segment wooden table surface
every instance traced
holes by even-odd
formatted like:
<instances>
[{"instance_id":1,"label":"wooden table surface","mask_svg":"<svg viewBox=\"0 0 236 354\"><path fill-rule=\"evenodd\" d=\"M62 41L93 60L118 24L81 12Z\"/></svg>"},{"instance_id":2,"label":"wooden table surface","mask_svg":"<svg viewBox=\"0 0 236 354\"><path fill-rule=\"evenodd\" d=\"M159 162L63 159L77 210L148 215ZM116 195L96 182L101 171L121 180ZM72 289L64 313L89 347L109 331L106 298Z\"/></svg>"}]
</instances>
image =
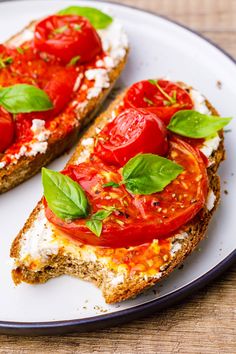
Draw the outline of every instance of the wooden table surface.
<instances>
[{"instance_id":1,"label":"wooden table surface","mask_svg":"<svg viewBox=\"0 0 236 354\"><path fill-rule=\"evenodd\" d=\"M221 354L225 353L236 354L236 264L219 278L211 284L181 303L166 310L122 326L101 330L96 332L56 337L24 337L0 336L0 353L93 353L120 353L124 354L135 353L178 353L182 354L201 353ZM218 44L236 58L236 0L120 0L119 2L150 10L173 19L198 31Z\"/></svg>"}]
</instances>

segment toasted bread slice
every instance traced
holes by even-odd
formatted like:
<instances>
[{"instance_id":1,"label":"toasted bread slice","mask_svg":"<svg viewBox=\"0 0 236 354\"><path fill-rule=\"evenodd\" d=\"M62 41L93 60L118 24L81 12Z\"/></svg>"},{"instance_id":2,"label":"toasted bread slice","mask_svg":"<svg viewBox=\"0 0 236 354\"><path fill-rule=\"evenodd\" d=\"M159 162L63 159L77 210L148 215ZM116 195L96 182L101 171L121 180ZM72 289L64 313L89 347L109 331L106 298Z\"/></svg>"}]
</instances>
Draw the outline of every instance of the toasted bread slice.
<instances>
[{"instance_id":1,"label":"toasted bread slice","mask_svg":"<svg viewBox=\"0 0 236 354\"><path fill-rule=\"evenodd\" d=\"M113 48L112 44L106 49L107 57L111 59L109 64L106 68L106 84L97 88L97 93L93 95L87 96L85 100L75 107L76 118L71 122L72 129L68 130L66 126L63 133L58 134L57 129L53 130L47 140L47 146L46 151L41 152L37 152L31 156L18 153L17 159L13 159L10 163L6 163L7 150L4 154L0 154L0 194L9 190L36 174L41 168L60 155L74 144L78 138L78 135L82 128L92 120L123 70L127 60L128 48L126 35L120 25L118 21L114 19L114 23L110 26L118 26L121 38L121 46L118 53L117 48ZM36 22L32 22L27 27L7 41L5 45L12 46L19 46L27 40L31 38ZM81 86L75 90L75 96L66 109L69 109L75 105L76 101L82 90ZM55 122L60 125L63 124L63 111L59 116L55 118ZM99 35L103 36L104 30L101 30ZM95 66L94 69L99 69L100 66ZM113 65L110 63L113 59ZM105 45L109 45L108 41ZM95 80L93 85L96 85Z\"/></svg>"},{"instance_id":2,"label":"toasted bread slice","mask_svg":"<svg viewBox=\"0 0 236 354\"><path fill-rule=\"evenodd\" d=\"M145 289L155 284L172 272L174 268L181 264L188 254L192 252L205 234L208 224L219 201L220 195L220 182L216 172L220 163L224 158L223 136L221 132L218 148L211 152L210 165L208 169L209 185L209 194L205 207L197 214L195 218L182 227L182 229L164 242L156 240L147 245L128 248L108 249L76 243L70 240L50 224L45 217L43 203L39 202L12 245L11 255L15 260L15 267L12 272L12 276L15 283L26 282L32 284L45 282L49 279L64 274L71 275L94 282L100 288L107 303L115 303L135 296ZM99 116L84 136L68 164L75 164L86 159L89 154L89 143L92 136L107 123L121 103L124 93L122 93L111 105L108 110ZM207 100L203 99L204 108L209 110L212 114L217 115L216 111ZM123 260L127 256L134 264L133 272L129 270Z\"/></svg>"}]
</instances>

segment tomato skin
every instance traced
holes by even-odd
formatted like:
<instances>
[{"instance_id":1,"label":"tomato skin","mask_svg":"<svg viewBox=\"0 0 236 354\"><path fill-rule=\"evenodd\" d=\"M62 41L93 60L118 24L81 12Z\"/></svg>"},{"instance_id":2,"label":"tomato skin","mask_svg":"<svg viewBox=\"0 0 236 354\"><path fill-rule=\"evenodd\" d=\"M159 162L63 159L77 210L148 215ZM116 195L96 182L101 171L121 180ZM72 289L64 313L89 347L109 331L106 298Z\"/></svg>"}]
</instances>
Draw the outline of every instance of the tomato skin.
<instances>
[{"instance_id":1,"label":"tomato skin","mask_svg":"<svg viewBox=\"0 0 236 354\"><path fill-rule=\"evenodd\" d=\"M159 85L169 96L173 97L174 91L176 96L176 104L165 105L168 101L166 98L155 85L151 83L147 80L143 80L132 85L128 90L124 98L124 108L129 108L133 107L140 108L144 108L151 112L156 114L167 126L172 116L178 111L184 109L193 109L193 103L187 91L182 88L174 83L166 80L158 80Z\"/></svg>"},{"instance_id":2,"label":"tomato skin","mask_svg":"<svg viewBox=\"0 0 236 354\"><path fill-rule=\"evenodd\" d=\"M107 163L122 166L131 158L140 153L154 153L162 156L166 155L168 150L167 133L165 126L159 118L154 114L142 109L136 109L132 108L126 110L116 117L113 121L106 125L104 129L98 134L98 142L95 148L95 154Z\"/></svg>"},{"instance_id":3,"label":"tomato skin","mask_svg":"<svg viewBox=\"0 0 236 354\"><path fill-rule=\"evenodd\" d=\"M13 119L11 114L1 107L0 108L0 153L4 152L12 143L13 142L14 134L15 127Z\"/></svg>"},{"instance_id":4,"label":"tomato skin","mask_svg":"<svg viewBox=\"0 0 236 354\"><path fill-rule=\"evenodd\" d=\"M77 219L68 223L56 217L46 204L46 209L45 213L48 220L72 239L82 243L97 246L114 248L135 246L152 242L153 239L164 239L170 236L194 217L200 210L204 206L208 190L208 179L206 169L204 163L198 150L193 148L185 142L177 138L170 138L170 147L169 158L178 163L181 163L185 169L185 173L180 175L161 192L150 195L133 195L128 192L123 185L118 188L109 187L105 188L102 187L105 182L105 176L111 173L110 179L117 183L121 180L121 174L113 167L102 164L100 160L95 160L75 166L69 166L64 173L68 175L80 184L85 190L91 206L91 214L105 206L115 206L118 212L113 212L111 216L103 223L103 229L100 237L96 237L86 226L86 219Z\"/></svg>"},{"instance_id":5,"label":"tomato skin","mask_svg":"<svg viewBox=\"0 0 236 354\"><path fill-rule=\"evenodd\" d=\"M67 15L63 16L59 15L53 15L46 18L37 24L35 29L34 42L35 46L38 50L55 56L60 59L65 63L68 63L74 56L80 56L79 62L83 63L91 61L98 54L102 51L102 46L100 38L96 31L89 22L88 20L83 17L74 15ZM65 30L60 33L56 31L64 28ZM75 29L77 25L78 29Z\"/></svg>"},{"instance_id":6,"label":"tomato skin","mask_svg":"<svg viewBox=\"0 0 236 354\"><path fill-rule=\"evenodd\" d=\"M78 73L74 68L67 68L66 70L64 69L58 70L58 72L54 74L48 82L43 88L43 89L48 95L52 103L54 108L47 111L37 112L18 114L17 119L19 120L23 118L34 119L44 119L46 120L57 116L65 107L70 101L73 94L73 89Z\"/></svg>"},{"instance_id":7,"label":"tomato skin","mask_svg":"<svg viewBox=\"0 0 236 354\"><path fill-rule=\"evenodd\" d=\"M60 71L52 77L52 79L48 82L44 88L44 90L48 95L50 98L52 102L54 107L52 111L50 112L52 116L57 116L69 102L73 93L73 88L78 74L74 68L70 68L70 69Z\"/></svg>"},{"instance_id":8,"label":"tomato skin","mask_svg":"<svg viewBox=\"0 0 236 354\"><path fill-rule=\"evenodd\" d=\"M45 85L44 90L48 95L52 102L54 107L53 109L45 112L37 113L44 118L51 118L57 116L65 107L70 101L73 94L73 88L78 74L74 68L70 68L66 70L60 70L52 76L51 80Z\"/></svg>"}]
</instances>

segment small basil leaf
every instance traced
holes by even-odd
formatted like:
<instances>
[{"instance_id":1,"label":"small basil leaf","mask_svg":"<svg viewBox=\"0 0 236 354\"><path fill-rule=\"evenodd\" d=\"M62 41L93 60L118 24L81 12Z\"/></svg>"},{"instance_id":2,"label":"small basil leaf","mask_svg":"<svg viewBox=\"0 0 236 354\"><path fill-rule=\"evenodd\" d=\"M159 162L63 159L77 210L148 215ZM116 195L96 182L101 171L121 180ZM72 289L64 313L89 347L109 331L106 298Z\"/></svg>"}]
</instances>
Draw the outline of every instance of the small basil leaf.
<instances>
[{"instance_id":1,"label":"small basil leaf","mask_svg":"<svg viewBox=\"0 0 236 354\"><path fill-rule=\"evenodd\" d=\"M103 227L102 221L100 221L95 219L91 219L87 221L86 220L86 225L90 231L94 233L97 237L100 237L102 231L102 227Z\"/></svg>"},{"instance_id":2,"label":"small basil leaf","mask_svg":"<svg viewBox=\"0 0 236 354\"><path fill-rule=\"evenodd\" d=\"M111 215L114 210L114 208L113 208L109 210L101 210L92 215L92 219L100 220L101 221L105 219L106 218Z\"/></svg>"},{"instance_id":3,"label":"small basil leaf","mask_svg":"<svg viewBox=\"0 0 236 354\"><path fill-rule=\"evenodd\" d=\"M16 114L17 113L26 113L38 111L46 111L53 108L53 105L48 96L44 91L34 86L25 84L16 84L16 85L0 88L0 106L3 106L8 112Z\"/></svg>"},{"instance_id":4,"label":"small basil leaf","mask_svg":"<svg viewBox=\"0 0 236 354\"><path fill-rule=\"evenodd\" d=\"M81 56L78 55L78 56L73 57L69 62L67 65L69 66L73 66L77 64L77 63L80 59Z\"/></svg>"},{"instance_id":5,"label":"small basil leaf","mask_svg":"<svg viewBox=\"0 0 236 354\"><path fill-rule=\"evenodd\" d=\"M113 211L116 210L114 207L108 207L110 206L105 207L105 206L103 207L107 210L100 210L91 216L90 220L86 221L86 226L98 237L100 237L102 230L103 225L102 221L112 214Z\"/></svg>"},{"instance_id":6,"label":"small basil leaf","mask_svg":"<svg viewBox=\"0 0 236 354\"><path fill-rule=\"evenodd\" d=\"M168 159L152 154L140 154L129 160L127 164L123 168L122 174L123 176L123 182L126 186L127 190L134 194L141 194L145 195L155 193L161 191L184 170L183 167L173 162Z\"/></svg>"},{"instance_id":7,"label":"small basil leaf","mask_svg":"<svg viewBox=\"0 0 236 354\"><path fill-rule=\"evenodd\" d=\"M157 80L155 79L150 79L148 80L149 82L150 83L155 86L156 86L157 82Z\"/></svg>"},{"instance_id":8,"label":"small basil leaf","mask_svg":"<svg viewBox=\"0 0 236 354\"><path fill-rule=\"evenodd\" d=\"M13 62L13 58L12 57L8 57L4 59L1 57L0 58L0 69L4 68L8 65L9 65Z\"/></svg>"},{"instance_id":9,"label":"small basil leaf","mask_svg":"<svg viewBox=\"0 0 236 354\"><path fill-rule=\"evenodd\" d=\"M102 185L103 188L110 187L117 188L121 186L117 183L112 181L107 183L106 183Z\"/></svg>"},{"instance_id":10,"label":"small basil leaf","mask_svg":"<svg viewBox=\"0 0 236 354\"><path fill-rule=\"evenodd\" d=\"M192 138L205 138L210 136L220 130L230 122L232 118L221 118L221 117L202 114L196 111L190 110L182 110L175 113L167 127L169 130L180 135Z\"/></svg>"},{"instance_id":11,"label":"small basil leaf","mask_svg":"<svg viewBox=\"0 0 236 354\"><path fill-rule=\"evenodd\" d=\"M113 20L112 17L95 8L90 7L70 6L58 12L58 14L63 15L75 15L82 16L88 19L91 24L97 29L103 29L107 27L111 24Z\"/></svg>"},{"instance_id":12,"label":"small basil leaf","mask_svg":"<svg viewBox=\"0 0 236 354\"><path fill-rule=\"evenodd\" d=\"M42 168L42 180L44 191L44 195L48 204L49 208L53 211L55 215L62 219L72 219L76 218L85 217L88 215L88 211L89 205L85 194L83 190L78 183L74 181L69 177L58 172Z\"/></svg>"},{"instance_id":13,"label":"small basil leaf","mask_svg":"<svg viewBox=\"0 0 236 354\"><path fill-rule=\"evenodd\" d=\"M22 55L24 54L24 49L21 47L16 47L17 52Z\"/></svg>"}]
</instances>

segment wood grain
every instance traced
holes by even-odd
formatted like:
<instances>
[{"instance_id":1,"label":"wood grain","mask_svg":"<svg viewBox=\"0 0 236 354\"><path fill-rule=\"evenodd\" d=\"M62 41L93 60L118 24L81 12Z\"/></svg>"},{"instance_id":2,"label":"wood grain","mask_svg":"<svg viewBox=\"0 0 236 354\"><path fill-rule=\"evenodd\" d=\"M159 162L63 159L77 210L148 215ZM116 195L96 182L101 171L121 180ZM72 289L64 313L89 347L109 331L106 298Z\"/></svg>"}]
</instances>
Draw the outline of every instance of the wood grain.
<instances>
[{"instance_id":1,"label":"wood grain","mask_svg":"<svg viewBox=\"0 0 236 354\"><path fill-rule=\"evenodd\" d=\"M135 353L155 353L166 354L170 353L193 354L236 354L236 264L217 280L180 304L149 317L121 326L89 333L55 337L24 337L0 336L0 353L45 353L120 353L124 354ZM200 32L215 42L236 58L236 0L121 0L118 2L135 6L161 14L175 20Z\"/></svg>"}]
</instances>

